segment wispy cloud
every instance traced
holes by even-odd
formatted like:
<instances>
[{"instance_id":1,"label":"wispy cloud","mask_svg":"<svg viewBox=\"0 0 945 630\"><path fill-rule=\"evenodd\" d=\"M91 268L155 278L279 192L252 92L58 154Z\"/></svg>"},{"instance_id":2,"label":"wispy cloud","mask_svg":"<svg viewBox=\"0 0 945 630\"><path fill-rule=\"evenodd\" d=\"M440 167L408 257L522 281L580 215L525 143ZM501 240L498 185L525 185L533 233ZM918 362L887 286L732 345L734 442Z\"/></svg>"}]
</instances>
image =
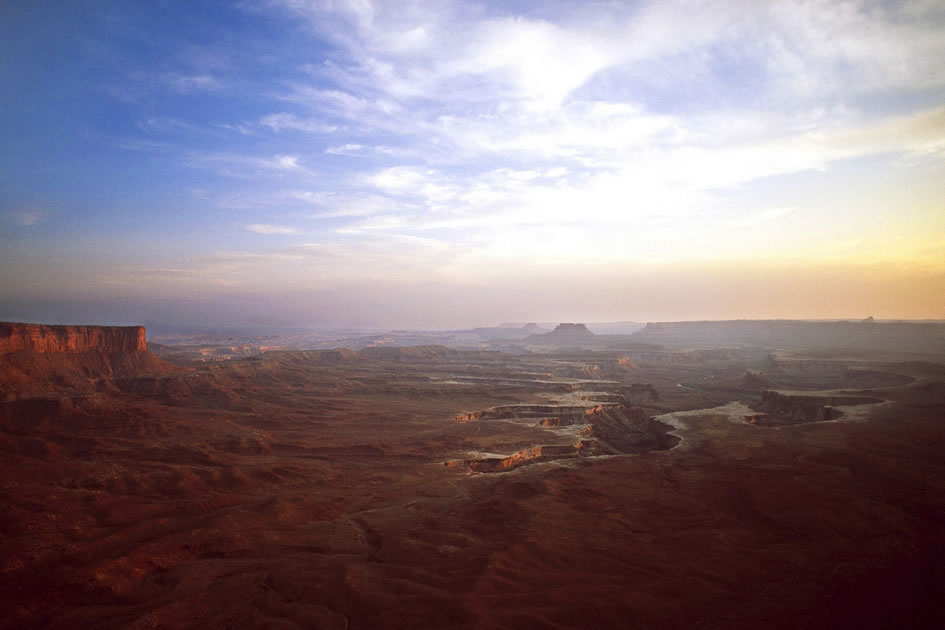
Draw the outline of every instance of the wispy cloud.
<instances>
[{"instance_id":1,"label":"wispy cloud","mask_svg":"<svg viewBox=\"0 0 945 630\"><path fill-rule=\"evenodd\" d=\"M48 215L45 211L36 209L22 209L18 210L11 210L3 213L10 222L19 227L31 227L46 220Z\"/></svg>"},{"instance_id":2,"label":"wispy cloud","mask_svg":"<svg viewBox=\"0 0 945 630\"><path fill-rule=\"evenodd\" d=\"M257 27L241 32L238 20L220 24L221 40L199 46L184 41L157 62L148 62L152 42L131 62L100 78L125 104L136 126L120 132L123 160L152 160L148 173L181 173L180 191L201 190L181 201L204 227L218 221L213 244L220 252L193 262L194 273L179 273L178 263L165 260L154 273L162 277L211 278L221 286L324 283L344 278L394 278L433 269L451 278L498 277L509 268L608 266L618 268L733 257L852 256L865 243L899 257L930 249L927 233L939 233L945 142L945 15L935 2L878 3L867 1L692 2L686 1L501 3L472 1L269 0L238 4ZM291 23L290 46L278 31ZM310 244L277 249L304 237ZM21 226L35 225L42 217L22 219ZM103 42L102 63L114 52ZM141 207L157 207L157 196Z\"/></svg>"},{"instance_id":3,"label":"wispy cloud","mask_svg":"<svg viewBox=\"0 0 945 630\"><path fill-rule=\"evenodd\" d=\"M298 231L296 228L288 226L268 224L251 224L246 226L246 229L256 233L268 235L284 235L293 234Z\"/></svg>"},{"instance_id":4,"label":"wispy cloud","mask_svg":"<svg viewBox=\"0 0 945 630\"><path fill-rule=\"evenodd\" d=\"M325 154L351 154L336 147L372 144L372 135L400 136L400 159L475 170L483 160L560 162L575 171L643 169L673 186L686 185L686 174L695 174L694 188L704 188L703 180L719 175L716 188L822 167L834 160L884 151L908 150L915 141L890 136L880 145L846 143L839 132L869 133L870 128L890 124L888 114L871 115L854 109L862 94L945 85L945 45L936 40L937 29L907 9L872 11L856 3L826 6L805 2L751 5L668 2L627 5L555 5L539 17L514 17L469 3L407 3L396 8L373 2L311 3L285 1L282 8L307 18L320 35L332 37L346 55L308 83L292 82L282 98L310 112L306 117L280 112L262 120L274 130L324 131L326 116L347 122L348 141L329 148ZM722 90L744 92L748 97L741 102L726 100ZM926 145L936 145L935 132L926 127L922 133ZM700 106L695 114L686 113L695 98ZM326 76L336 85L326 88Z\"/></svg>"},{"instance_id":5,"label":"wispy cloud","mask_svg":"<svg viewBox=\"0 0 945 630\"><path fill-rule=\"evenodd\" d=\"M259 160L259 163L270 168L281 169L296 169L300 168L299 161L299 156L291 155L277 155L272 158Z\"/></svg>"},{"instance_id":6,"label":"wispy cloud","mask_svg":"<svg viewBox=\"0 0 945 630\"><path fill-rule=\"evenodd\" d=\"M166 133L192 133L197 130L192 124L180 119L167 117L151 117L139 123L139 127L146 131L150 131Z\"/></svg>"},{"instance_id":7,"label":"wispy cloud","mask_svg":"<svg viewBox=\"0 0 945 630\"><path fill-rule=\"evenodd\" d=\"M253 136L257 133L252 126L245 124L237 124L221 123L216 126L222 129L233 131L245 136Z\"/></svg>"},{"instance_id":8,"label":"wispy cloud","mask_svg":"<svg viewBox=\"0 0 945 630\"><path fill-rule=\"evenodd\" d=\"M223 82L217 77L207 74L191 75L171 72L163 74L161 78L174 89L178 91L185 92L203 90L215 90L219 89L223 86Z\"/></svg>"},{"instance_id":9,"label":"wispy cloud","mask_svg":"<svg viewBox=\"0 0 945 630\"><path fill-rule=\"evenodd\" d=\"M263 177L276 177L286 174L302 175L308 170L300 163L301 156L284 154L270 155L272 154L257 155L250 152L244 153L227 153L215 152L205 153L193 152L183 157L183 163L191 167L203 169L211 169L220 175L233 178L251 180Z\"/></svg>"},{"instance_id":10,"label":"wispy cloud","mask_svg":"<svg viewBox=\"0 0 945 630\"><path fill-rule=\"evenodd\" d=\"M355 143L348 143L342 145L329 147L325 149L324 153L331 155L346 155L353 156L365 154L365 148L363 145Z\"/></svg>"},{"instance_id":11,"label":"wispy cloud","mask_svg":"<svg viewBox=\"0 0 945 630\"><path fill-rule=\"evenodd\" d=\"M263 126L267 127L277 132L285 130L322 134L329 134L336 131L337 127L333 125L327 124L318 119L310 118L302 118L290 113L281 112L265 116L258 122Z\"/></svg>"}]
</instances>

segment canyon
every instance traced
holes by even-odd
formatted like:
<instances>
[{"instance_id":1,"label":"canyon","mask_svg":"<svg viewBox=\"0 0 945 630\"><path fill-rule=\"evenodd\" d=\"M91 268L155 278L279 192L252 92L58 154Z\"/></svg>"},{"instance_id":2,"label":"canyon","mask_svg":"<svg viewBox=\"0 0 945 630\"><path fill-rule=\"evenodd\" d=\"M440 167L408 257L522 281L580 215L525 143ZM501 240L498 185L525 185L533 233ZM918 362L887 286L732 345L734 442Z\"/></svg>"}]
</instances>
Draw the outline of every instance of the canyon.
<instances>
[{"instance_id":1,"label":"canyon","mask_svg":"<svg viewBox=\"0 0 945 630\"><path fill-rule=\"evenodd\" d=\"M144 328L1 324L0 333L0 566L0 628L202 627L371 628L563 628L934 627L945 616L945 478L945 358L932 343L921 353L904 334L905 354L796 349L737 337L626 344L627 335L584 335L591 347L552 344L501 352L487 340L472 348L421 345L225 353L230 359L208 361L191 345L146 348ZM269 337L212 346L276 345Z\"/></svg>"}]
</instances>

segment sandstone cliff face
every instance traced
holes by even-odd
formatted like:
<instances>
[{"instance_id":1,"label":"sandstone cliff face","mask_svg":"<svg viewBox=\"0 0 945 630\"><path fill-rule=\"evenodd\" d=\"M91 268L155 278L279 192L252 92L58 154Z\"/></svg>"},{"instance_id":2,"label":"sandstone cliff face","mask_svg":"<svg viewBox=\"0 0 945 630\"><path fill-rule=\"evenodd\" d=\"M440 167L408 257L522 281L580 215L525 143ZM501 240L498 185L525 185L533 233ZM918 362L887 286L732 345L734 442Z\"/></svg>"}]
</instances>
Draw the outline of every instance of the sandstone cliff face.
<instances>
[{"instance_id":1,"label":"sandstone cliff face","mask_svg":"<svg viewBox=\"0 0 945 630\"><path fill-rule=\"evenodd\" d=\"M119 327L97 326L67 326L15 323L0 323L0 354L22 351L37 353L69 353L94 351L105 352L139 352L146 351L145 328L140 326Z\"/></svg>"},{"instance_id":2,"label":"sandstone cliff face","mask_svg":"<svg viewBox=\"0 0 945 630\"><path fill-rule=\"evenodd\" d=\"M178 369L147 351L144 327L66 326L14 323L0 323L0 400L13 400L53 391L103 391L114 386L105 382L114 378L173 373Z\"/></svg>"}]
</instances>

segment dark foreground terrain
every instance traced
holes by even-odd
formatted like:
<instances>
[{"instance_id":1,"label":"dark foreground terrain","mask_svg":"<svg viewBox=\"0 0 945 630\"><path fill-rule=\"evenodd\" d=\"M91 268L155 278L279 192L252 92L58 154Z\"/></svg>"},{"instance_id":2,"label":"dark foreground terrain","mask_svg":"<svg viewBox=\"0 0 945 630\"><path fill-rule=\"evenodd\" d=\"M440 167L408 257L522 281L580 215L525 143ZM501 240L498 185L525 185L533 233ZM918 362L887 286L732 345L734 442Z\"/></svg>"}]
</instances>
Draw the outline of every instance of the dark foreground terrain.
<instances>
[{"instance_id":1,"label":"dark foreground terrain","mask_svg":"<svg viewBox=\"0 0 945 630\"><path fill-rule=\"evenodd\" d=\"M769 347L623 351L554 349L518 354L428 347L272 353L213 365L169 364L139 349L94 349L94 335L91 347L33 342L10 345L0 361L0 628L603 628L807 628L940 627L945 619L945 362L939 357L788 354ZM48 330L35 339L67 334Z\"/></svg>"}]
</instances>

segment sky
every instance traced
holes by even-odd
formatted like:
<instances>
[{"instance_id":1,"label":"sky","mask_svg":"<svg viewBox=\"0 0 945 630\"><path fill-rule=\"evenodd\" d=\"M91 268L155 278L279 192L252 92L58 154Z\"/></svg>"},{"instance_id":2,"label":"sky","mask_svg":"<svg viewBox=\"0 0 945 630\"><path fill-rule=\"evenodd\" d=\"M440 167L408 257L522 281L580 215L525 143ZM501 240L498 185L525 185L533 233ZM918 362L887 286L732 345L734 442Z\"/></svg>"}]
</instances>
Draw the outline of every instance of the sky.
<instances>
[{"instance_id":1,"label":"sky","mask_svg":"<svg viewBox=\"0 0 945 630\"><path fill-rule=\"evenodd\" d=\"M945 4L936 0L891 2L457 1L283 0L230 2L16 1L0 3L0 320L211 327L238 326L452 328L510 321L639 321L756 318L945 318Z\"/></svg>"}]
</instances>

